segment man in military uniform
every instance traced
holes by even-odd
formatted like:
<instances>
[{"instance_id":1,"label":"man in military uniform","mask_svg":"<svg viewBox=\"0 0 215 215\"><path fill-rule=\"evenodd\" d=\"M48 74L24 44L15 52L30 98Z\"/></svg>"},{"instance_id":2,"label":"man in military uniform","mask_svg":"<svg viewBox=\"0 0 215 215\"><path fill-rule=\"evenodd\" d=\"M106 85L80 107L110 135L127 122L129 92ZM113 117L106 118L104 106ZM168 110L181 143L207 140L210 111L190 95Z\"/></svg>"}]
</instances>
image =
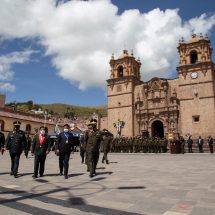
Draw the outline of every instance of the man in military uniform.
<instances>
[{"instance_id":1,"label":"man in military uniform","mask_svg":"<svg viewBox=\"0 0 215 215\"><path fill-rule=\"evenodd\" d=\"M14 127L13 131L9 132L9 133L6 140L6 149L9 150L10 155L11 159L11 171L10 175L14 175L15 178L19 177L17 176L19 164L20 156L23 151L24 148L25 152L25 156L27 157L27 146L25 134L24 132L20 130L21 121L16 121L13 123Z\"/></svg>"},{"instance_id":2,"label":"man in military uniform","mask_svg":"<svg viewBox=\"0 0 215 215\"><path fill-rule=\"evenodd\" d=\"M89 123L86 125L88 126L88 130L85 131L84 136L84 140L86 148L86 152L87 166L90 173L90 175L88 176L93 177L95 174L96 176L96 167L98 160L99 155L99 151L100 143L102 139L102 135L97 129L97 120L93 119L91 119Z\"/></svg>"},{"instance_id":3,"label":"man in military uniform","mask_svg":"<svg viewBox=\"0 0 215 215\"><path fill-rule=\"evenodd\" d=\"M5 137L4 132L3 134L0 130L0 151L2 155L3 155L3 154L5 150Z\"/></svg>"},{"instance_id":4,"label":"man in military uniform","mask_svg":"<svg viewBox=\"0 0 215 215\"><path fill-rule=\"evenodd\" d=\"M71 154L71 150L74 146L74 141L73 134L69 131L70 127L68 124L65 124L64 127L64 131L59 134L57 138L56 145L56 153L59 157L59 163L60 175L63 175L63 169L64 171L64 178L67 179L68 179L68 173L70 154Z\"/></svg>"},{"instance_id":5,"label":"man in military uniform","mask_svg":"<svg viewBox=\"0 0 215 215\"><path fill-rule=\"evenodd\" d=\"M86 151L84 145L84 136L81 132L80 136L80 140L79 138L80 144L80 149L81 163L83 164L84 163L85 153Z\"/></svg>"},{"instance_id":6,"label":"man in military uniform","mask_svg":"<svg viewBox=\"0 0 215 215\"><path fill-rule=\"evenodd\" d=\"M113 136L107 129L103 129L103 139L102 143L103 147L103 152L104 154L102 160L102 162L103 164L105 160L107 165L108 163L109 165L108 157L107 159L107 155L110 150L110 145L112 141L113 137Z\"/></svg>"},{"instance_id":7,"label":"man in military uniform","mask_svg":"<svg viewBox=\"0 0 215 215\"><path fill-rule=\"evenodd\" d=\"M27 144L26 153L26 158L28 158L28 154L31 148L32 140L29 134L27 134L26 139Z\"/></svg>"}]
</instances>

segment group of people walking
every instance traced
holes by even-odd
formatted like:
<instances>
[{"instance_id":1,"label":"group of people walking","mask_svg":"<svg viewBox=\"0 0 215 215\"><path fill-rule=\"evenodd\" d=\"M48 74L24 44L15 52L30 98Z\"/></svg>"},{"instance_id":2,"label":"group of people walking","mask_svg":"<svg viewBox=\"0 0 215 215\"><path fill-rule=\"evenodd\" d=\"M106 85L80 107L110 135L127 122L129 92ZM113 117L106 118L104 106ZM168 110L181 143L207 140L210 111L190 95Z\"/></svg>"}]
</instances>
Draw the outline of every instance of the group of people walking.
<instances>
[{"instance_id":1,"label":"group of people walking","mask_svg":"<svg viewBox=\"0 0 215 215\"><path fill-rule=\"evenodd\" d=\"M18 176L18 172L20 157L23 151L27 159L29 151L31 151L31 153L34 157L34 172L32 176L33 178L42 177L44 176L46 156L50 153L51 149L51 142L50 138L48 134L48 129L43 126L40 127L38 132L34 135L32 142L28 134L26 137L25 132L20 130L21 121L15 121L13 124L14 128L8 135L6 140L4 134L0 131L0 148L2 155L6 149L8 150L11 158L11 170L10 175L13 175L16 179ZM99 148L102 141L104 145L110 144L111 136L112 136L106 129L102 132L97 130L97 124L96 120L91 120L88 124L88 129L85 133L81 139L82 154L82 163L84 163L84 157L87 169L90 173L90 177L96 176L96 167L98 162L99 156ZM55 145L55 152L58 157L59 155L59 175L64 175L65 179L68 179L68 173L70 156L74 146L74 139L73 135L70 131L70 126L67 124L65 124L63 130L57 137ZM107 155L108 151L106 149L102 161L106 160L107 165L108 163Z\"/></svg>"}]
</instances>

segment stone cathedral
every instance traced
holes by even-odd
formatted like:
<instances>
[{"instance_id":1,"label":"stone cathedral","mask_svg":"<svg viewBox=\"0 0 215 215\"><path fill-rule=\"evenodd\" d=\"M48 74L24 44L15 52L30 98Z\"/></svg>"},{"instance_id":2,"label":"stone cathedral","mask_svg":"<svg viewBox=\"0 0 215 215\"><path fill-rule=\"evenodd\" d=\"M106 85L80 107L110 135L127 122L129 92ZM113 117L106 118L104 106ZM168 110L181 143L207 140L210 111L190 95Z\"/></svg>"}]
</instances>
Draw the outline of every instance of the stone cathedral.
<instances>
[{"instance_id":1,"label":"stone cathedral","mask_svg":"<svg viewBox=\"0 0 215 215\"><path fill-rule=\"evenodd\" d=\"M141 62L126 50L124 50L122 55L117 59L112 56L110 63L111 70L110 77L107 81L108 111L107 127L109 131L116 135L118 134L129 137L139 135L146 135L163 137L170 132L178 133L183 136L189 133L195 138L201 135L204 139L211 135L215 138L215 66L212 60L212 50L210 42L207 36L197 36L194 33L189 41L180 40L178 48L179 58L179 64L177 68L178 77L174 79L167 79L155 77L146 82L142 81L140 75Z\"/></svg>"}]
</instances>

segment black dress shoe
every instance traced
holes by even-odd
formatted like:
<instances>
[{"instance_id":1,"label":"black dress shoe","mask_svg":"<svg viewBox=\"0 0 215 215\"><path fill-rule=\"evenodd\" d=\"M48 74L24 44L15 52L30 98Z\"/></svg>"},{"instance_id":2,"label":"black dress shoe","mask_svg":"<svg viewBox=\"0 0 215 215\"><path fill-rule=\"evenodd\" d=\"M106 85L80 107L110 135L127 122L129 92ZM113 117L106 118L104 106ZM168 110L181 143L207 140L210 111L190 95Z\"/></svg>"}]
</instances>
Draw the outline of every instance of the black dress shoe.
<instances>
[{"instance_id":1,"label":"black dress shoe","mask_svg":"<svg viewBox=\"0 0 215 215\"><path fill-rule=\"evenodd\" d=\"M33 177L34 179L39 177L36 175L32 175L32 179Z\"/></svg>"},{"instance_id":2,"label":"black dress shoe","mask_svg":"<svg viewBox=\"0 0 215 215\"><path fill-rule=\"evenodd\" d=\"M65 175L64 178L67 179L68 179L68 175Z\"/></svg>"},{"instance_id":3,"label":"black dress shoe","mask_svg":"<svg viewBox=\"0 0 215 215\"><path fill-rule=\"evenodd\" d=\"M58 174L61 176L64 174L61 172Z\"/></svg>"},{"instance_id":4,"label":"black dress shoe","mask_svg":"<svg viewBox=\"0 0 215 215\"><path fill-rule=\"evenodd\" d=\"M91 178L95 176L92 174L89 175L90 179Z\"/></svg>"},{"instance_id":5,"label":"black dress shoe","mask_svg":"<svg viewBox=\"0 0 215 215\"><path fill-rule=\"evenodd\" d=\"M109 162L110 161L106 160L106 164L109 164Z\"/></svg>"},{"instance_id":6,"label":"black dress shoe","mask_svg":"<svg viewBox=\"0 0 215 215\"><path fill-rule=\"evenodd\" d=\"M14 178L18 178L18 175L16 174L14 174Z\"/></svg>"},{"instance_id":7,"label":"black dress shoe","mask_svg":"<svg viewBox=\"0 0 215 215\"><path fill-rule=\"evenodd\" d=\"M11 171L10 175L14 175L13 171L12 173Z\"/></svg>"},{"instance_id":8,"label":"black dress shoe","mask_svg":"<svg viewBox=\"0 0 215 215\"><path fill-rule=\"evenodd\" d=\"M43 177L43 174L40 174L40 177Z\"/></svg>"}]
</instances>

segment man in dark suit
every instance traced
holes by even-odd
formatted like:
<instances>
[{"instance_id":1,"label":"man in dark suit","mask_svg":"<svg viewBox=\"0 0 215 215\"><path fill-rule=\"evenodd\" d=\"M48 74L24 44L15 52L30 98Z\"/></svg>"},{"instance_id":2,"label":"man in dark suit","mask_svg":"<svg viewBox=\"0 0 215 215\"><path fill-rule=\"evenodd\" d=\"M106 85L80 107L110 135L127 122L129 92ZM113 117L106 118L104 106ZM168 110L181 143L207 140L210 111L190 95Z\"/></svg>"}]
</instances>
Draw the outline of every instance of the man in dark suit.
<instances>
[{"instance_id":1,"label":"man in dark suit","mask_svg":"<svg viewBox=\"0 0 215 215\"><path fill-rule=\"evenodd\" d=\"M28 158L28 154L31 148L32 140L29 134L28 133L26 137L27 145L26 158Z\"/></svg>"},{"instance_id":2,"label":"man in dark suit","mask_svg":"<svg viewBox=\"0 0 215 215\"><path fill-rule=\"evenodd\" d=\"M32 145L31 153L35 156L34 161L34 175L31 177L36 178L38 177L38 169L39 171L40 177L43 177L45 168L45 162L47 154L50 152L51 144L50 138L47 132L46 133L46 128L43 126L41 126L39 130L38 134L35 135L33 140Z\"/></svg>"},{"instance_id":3,"label":"man in dark suit","mask_svg":"<svg viewBox=\"0 0 215 215\"><path fill-rule=\"evenodd\" d=\"M188 145L188 151L189 153L193 153L192 147L193 143L193 141L191 135L188 135L187 143Z\"/></svg>"},{"instance_id":4,"label":"man in dark suit","mask_svg":"<svg viewBox=\"0 0 215 215\"><path fill-rule=\"evenodd\" d=\"M5 137L4 132L3 134L0 130L0 150L1 154L3 154L5 149Z\"/></svg>"},{"instance_id":5,"label":"man in dark suit","mask_svg":"<svg viewBox=\"0 0 215 215\"><path fill-rule=\"evenodd\" d=\"M65 124L64 127L64 131L59 134L57 138L56 145L56 153L59 157L59 161L60 175L63 175L63 169L64 171L64 175L65 179L68 179L68 172L70 155L72 150L73 150L74 144L74 140L73 135L70 131L70 126L67 124Z\"/></svg>"},{"instance_id":6,"label":"man in dark suit","mask_svg":"<svg viewBox=\"0 0 215 215\"><path fill-rule=\"evenodd\" d=\"M196 144L198 145L199 149L199 153L203 153L203 147L204 141L201 137L200 135L199 138L197 140Z\"/></svg>"},{"instance_id":7,"label":"man in dark suit","mask_svg":"<svg viewBox=\"0 0 215 215\"><path fill-rule=\"evenodd\" d=\"M210 135L208 138L208 144L210 149L210 153L213 153L213 139Z\"/></svg>"},{"instance_id":8,"label":"man in dark suit","mask_svg":"<svg viewBox=\"0 0 215 215\"><path fill-rule=\"evenodd\" d=\"M17 176L19 164L20 156L23 151L23 149L25 150L25 154L27 157L27 146L25 134L24 132L20 130L21 121L16 121L12 124L14 125L13 131L9 132L9 133L6 140L6 149L9 150L10 155L11 159L11 171L10 175L14 175L15 178L19 177Z\"/></svg>"}]
</instances>

